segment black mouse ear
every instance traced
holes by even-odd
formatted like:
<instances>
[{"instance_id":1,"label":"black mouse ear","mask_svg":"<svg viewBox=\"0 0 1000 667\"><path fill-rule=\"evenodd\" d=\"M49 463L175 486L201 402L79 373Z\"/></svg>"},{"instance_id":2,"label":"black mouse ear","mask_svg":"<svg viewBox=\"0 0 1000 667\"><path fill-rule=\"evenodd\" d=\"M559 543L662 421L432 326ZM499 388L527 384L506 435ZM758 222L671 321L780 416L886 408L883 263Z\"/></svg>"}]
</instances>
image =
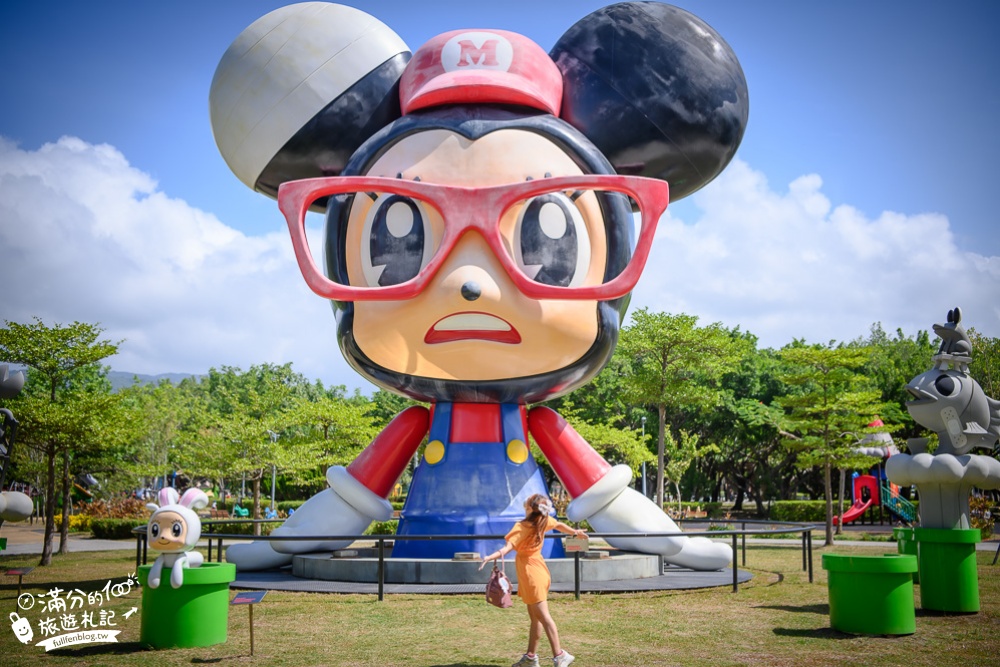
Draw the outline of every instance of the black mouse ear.
<instances>
[{"instance_id":1,"label":"black mouse ear","mask_svg":"<svg viewBox=\"0 0 1000 667\"><path fill-rule=\"evenodd\" d=\"M625 2L600 9L579 21L565 33L549 53L565 77L561 117L579 130L601 150L619 173L643 175L669 181L672 200L680 199L707 184L731 161L742 139L748 118L749 101L745 76L732 48L710 26L685 10L657 2Z\"/></svg>"},{"instance_id":2,"label":"black mouse ear","mask_svg":"<svg viewBox=\"0 0 1000 667\"><path fill-rule=\"evenodd\" d=\"M255 21L234 40L217 67L210 90L211 124L218 147L231 169L247 186L274 197L281 182L340 173L352 153L369 137L400 115L397 83L411 55L403 40L380 21L355 8L323 2L305 2L280 8Z\"/></svg>"}]
</instances>

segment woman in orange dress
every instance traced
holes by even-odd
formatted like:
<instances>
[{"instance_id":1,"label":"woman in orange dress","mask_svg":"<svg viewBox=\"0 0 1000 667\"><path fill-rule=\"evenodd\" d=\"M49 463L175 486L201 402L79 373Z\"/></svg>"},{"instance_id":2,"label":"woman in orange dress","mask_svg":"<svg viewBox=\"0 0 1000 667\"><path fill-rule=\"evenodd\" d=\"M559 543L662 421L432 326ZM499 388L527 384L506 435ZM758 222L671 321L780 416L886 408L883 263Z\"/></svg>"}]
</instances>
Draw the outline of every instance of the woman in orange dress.
<instances>
[{"instance_id":1,"label":"woman in orange dress","mask_svg":"<svg viewBox=\"0 0 1000 667\"><path fill-rule=\"evenodd\" d=\"M512 667L538 667L537 647L542 629L546 633L552 649L554 667L564 667L573 662L574 657L561 648L557 628L548 610L547 599L551 578L541 551L545 533L553 529L580 537L586 537L586 532L571 527L549 516L553 509L550 500L544 495L534 494L525 503L526 518L515 525L505 538L506 542L502 548L485 557L480 570L489 562L501 557L513 550L517 552L515 562L518 581L518 594L527 606L530 622L528 650Z\"/></svg>"}]
</instances>

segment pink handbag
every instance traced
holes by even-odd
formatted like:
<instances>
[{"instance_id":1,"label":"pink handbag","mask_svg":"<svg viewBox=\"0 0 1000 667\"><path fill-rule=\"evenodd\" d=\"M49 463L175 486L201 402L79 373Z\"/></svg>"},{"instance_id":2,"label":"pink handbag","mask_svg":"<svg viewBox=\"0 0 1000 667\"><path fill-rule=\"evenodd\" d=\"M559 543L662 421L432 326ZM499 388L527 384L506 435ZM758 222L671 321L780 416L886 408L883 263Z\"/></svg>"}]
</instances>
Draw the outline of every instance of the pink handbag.
<instances>
[{"instance_id":1,"label":"pink handbag","mask_svg":"<svg viewBox=\"0 0 1000 667\"><path fill-rule=\"evenodd\" d=\"M494 562L493 568L489 579L486 586L486 600L491 604L500 608L508 608L512 606L512 586L510 581L502 568L504 563L501 557L501 566L499 569Z\"/></svg>"}]
</instances>

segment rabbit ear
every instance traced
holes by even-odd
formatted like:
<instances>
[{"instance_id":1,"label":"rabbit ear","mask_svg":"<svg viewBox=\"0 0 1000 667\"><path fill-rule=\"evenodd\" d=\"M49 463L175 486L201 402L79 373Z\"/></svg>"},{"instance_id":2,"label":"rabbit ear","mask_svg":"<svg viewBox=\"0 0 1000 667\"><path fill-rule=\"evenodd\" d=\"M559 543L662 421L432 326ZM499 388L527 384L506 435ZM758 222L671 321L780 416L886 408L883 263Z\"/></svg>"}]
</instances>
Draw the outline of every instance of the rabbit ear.
<instances>
[{"instance_id":1,"label":"rabbit ear","mask_svg":"<svg viewBox=\"0 0 1000 667\"><path fill-rule=\"evenodd\" d=\"M179 496L177 491L172 487L165 487L160 490L158 495L160 507L177 503Z\"/></svg>"},{"instance_id":2,"label":"rabbit ear","mask_svg":"<svg viewBox=\"0 0 1000 667\"><path fill-rule=\"evenodd\" d=\"M561 117L586 135L621 173L653 177L669 181L671 202L690 194L717 176L733 158L745 131L749 107L745 75L732 49L713 28L685 10L658 2L624 2L599 9L570 27L549 53L563 74L564 84Z\"/></svg>"},{"instance_id":3,"label":"rabbit ear","mask_svg":"<svg viewBox=\"0 0 1000 667\"><path fill-rule=\"evenodd\" d=\"M208 497L204 492L196 488L189 488L181 497L178 503L193 510L202 509L208 505Z\"/></svg>"},{"instance_id":4,"label":"rabbit ear","mask_svg":"<svg viewBox=\"0 0 1000 667\"><path fill-rule=\"evenodd\" d=\"M353 152L370 136L400 115L397 83L411 54L404 43L390 28L358 9L326 2L305 2L279 8L254 22L235 39L218 64L211 86L209 100L212 129L220 152L239 179L250 187L274 198L282 181L339 174Z\"/></svg>"}]
</instances>

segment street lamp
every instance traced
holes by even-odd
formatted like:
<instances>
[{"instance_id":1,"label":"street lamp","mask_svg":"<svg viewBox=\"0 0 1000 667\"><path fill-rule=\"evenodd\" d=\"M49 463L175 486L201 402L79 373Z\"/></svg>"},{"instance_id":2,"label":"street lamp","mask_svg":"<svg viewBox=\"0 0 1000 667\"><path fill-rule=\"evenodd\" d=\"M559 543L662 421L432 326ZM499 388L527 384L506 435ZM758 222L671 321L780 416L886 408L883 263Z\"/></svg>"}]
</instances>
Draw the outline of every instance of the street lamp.
<instances>
[{"instance_id":1,"label":"street lamp","mask_svg":"<svg viewBox=\"0 0 1000 667\"><path fill-rule=\"evenodd\" d=\"M271 507L272 513L275 509L276 499L276 466L272 462L272 475L271 498ZM272 444L278 442L279 434L271 430L267 431L270 436Z\"/></svg>"},{"instance_id":2,"label":"street lamp","mask_svg":"<svg viewBox=\"0 0 1000 667\"><path fill-rule=\"evenodd\" d=\"M642 461L642 492L645 497L648 497L647 492L646 467L646 461ZM647 418L644 414L641 418L642 434L642 442L645 447L645 427Z\"/></svg>"}]
</instances>

